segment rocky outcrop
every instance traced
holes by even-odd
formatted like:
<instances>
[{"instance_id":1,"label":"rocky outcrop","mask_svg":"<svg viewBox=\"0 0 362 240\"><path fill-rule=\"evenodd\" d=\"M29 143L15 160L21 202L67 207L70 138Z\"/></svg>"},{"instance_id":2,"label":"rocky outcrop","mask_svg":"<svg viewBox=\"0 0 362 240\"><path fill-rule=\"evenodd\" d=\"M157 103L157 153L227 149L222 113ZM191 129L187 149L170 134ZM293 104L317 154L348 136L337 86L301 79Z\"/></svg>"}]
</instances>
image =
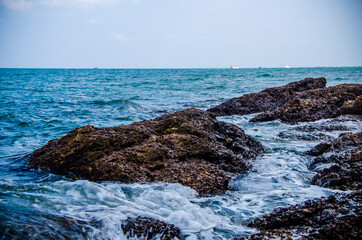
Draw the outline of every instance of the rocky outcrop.
<instances>
[{"instance_id":1,"label":"rocky outcrop","mask_svg":"<svg viewBox=\"0 0 362 240\"><path fill-rule=\"evenodd\" d=\"M261 233L252 235L242 239L332 239L340 240L351 239L359 239L362 234L362 210L361 206L362 202L362 195L360 190L349 194L336 194L326 198L311 200L305 202L288 208L280 208L265 216L250 223L248 226L261 230Z\"/></svg>"},{"instance_id":2,"label":"rocky outcrop","mask_svg":"<svg viewBox=\"0 0 362 240\"><path fill-rule=\"evenodd\" d=\"M134 219L129 218L121 225L125 235L129 238L136 238L134 237L145 239L150 239L171 240L181 240L183 239L181 235L180 230L172 224L168 224L164 222L150 218L138 217Z\"/></svg>"},{"instance_id":3,"label":"rocky outcrop","mask_svg":"<svg viewBox=\"0 0 362 240\"><path fill-rule=\"evenodd\" d=\"M131 124L131 125L108 128L98 128L91 126L81 127L73 130L60 139L52 140L44 146L33 153L29 160L30 166L42 169L47 169L58 174L96 181L118 181L126 183L137 182L153 182L158 181L172 183L179 183L193 188L200 194L220 194L229 188L228 182L232 173L246 173L251 167L249 163L264 151L261 143L246 134L236 126L218 121L213 114L198 109L187 109L174 113L165 115L155 119Z\"/></svg>"},{"instance_id":4,"label":"rocky outcrop","mask_svg":"<svg viewBox=\"0 0 362 240\"><path fill-rule=\"evenodd\" d=\"M298 81L289 83L286 85L278 87L269 88L257 93L253 93L244 95L243 96L231 99L228 101L208 110L219 116L237 115L241 115L273 110L284 104L286 101L296 93L312 89L323 88L326 86L326 79L322 77L320 78L307 78L303 80Z\"/></svg>"},{"instance_id":5,"label":"rocky outcrop","mask_svg":"<svg viewBox=\"0 0 362 240\"><path fill-rule=\"evenodd\" d=\"M362 132L352 134L343 134L335 140L320 144L306 153L312 156L316 156L310 168L315 168L322 164L328 164L326 168L319 170L313 179L312 183L320 186L343 190L352 190L361 189L362 185Z\"/></svg>"},{"instance_id":6,"label":"rocky outcrop","mask_svg":"<svg viewBox=\"0 0 362 240\"><path fill-rule=\"evenodd\" d=\"M273 111L267 111L257 116L250 121L254 122L267 121L278 119L284 122L292 124L299 122L305 122L314 121L327 118L334 118L345 113L362 113L358 109L360 105L359 100L356 100L358 96L362 94L362 84L342 84L335 86L326 88L314 89L296 93L280 106ZM352 105L351 101L355 101Z\"/></svg>"}]
</instances>

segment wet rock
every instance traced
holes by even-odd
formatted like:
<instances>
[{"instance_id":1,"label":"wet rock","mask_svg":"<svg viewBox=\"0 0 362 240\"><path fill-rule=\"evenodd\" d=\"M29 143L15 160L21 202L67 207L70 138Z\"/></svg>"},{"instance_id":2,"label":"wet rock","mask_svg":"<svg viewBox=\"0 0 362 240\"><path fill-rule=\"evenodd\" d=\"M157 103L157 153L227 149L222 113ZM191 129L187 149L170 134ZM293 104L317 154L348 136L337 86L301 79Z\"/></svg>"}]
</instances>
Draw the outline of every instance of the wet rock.
<instances>
[{"instance_id":1,"label":"wet rock","mask_svg":"<svg viewBox=\"0 0 362 240\"><path fill-rule=\"evenodd\" d=\"M312 183L320 186L343 190L352 190L361 189L362 185L362 161L361 163L362 155L362 132L357 133L341 134L340 137L332 141L322 143L310 150L306 152L309 155L316 156L311 165L312 169L322 164L328 164L332 166L319 170L312 180Z\"/></svg>"},{"instance_id":2,"label":"wet rock","mask_svg":"<svg viewBox=\"0 0 362 240\"><path fill-rule=\"evenodd\" d=\"M362 208L360 207L362 203L362 195L360 190L349 194L336 194L329 197L314 200L310 200L300 204L286 208L279 208L267 215L250 223L248 226L261 230L260 234L255 234L241 239L337 239L343 240L346 239L359 239L362 234Z\"/></svg>"},{"instance_id":3,"label":"wet rock","mask_svg":"<svg viewBox=\"0 0 362 240\"><path fill-rule=\"evenodd\" d=\"M0 211L2 214L0 217L0 239L30 239L34 240L55 239L73 240L76 239L88 239L89 237L88 233L92 232L94 228L100 229L103 227L101 222L98 220L87 221L49 214L47 214L40 212L30 211L24 208L22 211L7 208L0 207Z\"/></svg>"},{"instance_id":4,"label":"wet rock","mask_svg":"<svg viewBox=\"0 0 362 240\"><path fill-rule=\"evenodd\" d=\"M340 123L336 123L332 122L337 119L334 119L330 121L326 121L322 123L307 123L309 124L293 127L291 127L286 131L281 132L277 135L281 138L294 140L315 141L331 141L336 138L330 135L329 136L329 132L338 131L349 131L356 130L356 128L351 126L346 126L346 124Z\"/></svg>"},{"instance_id":5,"label":"wet rock","mask_svg":"<svg viewBox=\"0 0 362 240\"><path fill-rule=\"evenodd\" d=\"M334 138L324 133L301 133L290 131L284 131L286 132L281 132L277 135L281 138L295 140L313 141L322 140L326 141L327 140L331 140Z\"/></svg>"},{"instance_id":6,"label":"wet rock","mask_svg":"<svg viewBox=\"0 0 362 240\"><path fill-rule=\"evenodd\" d=\"M220 194L229 188L228 183L230 176L234 173L246 173L251 167L249 163L264 151L261 143L246 134L236 126L218 121L212 113L195 109L187 109L174 113L165 115L152 120L140 122L125 126L120 126L109 128L98 128L91 126L81 127L73 130L60 139L52 140L44 146L33 153L29 160L30 166L42 169L47 169L58 174L96 181L118 181L126 183L137 182L145 183L158 181L172 183L179 183L193 188L200 194Z\"/></svg>"},{"instance_id":7,"label":"wet rock","mask_svg":"<svg viewBox=\"0 0 362 240\"><path fill-rule=\"evenodd\" d=\"M341 124L334 124L330 122L326 122L322 124L312 124L308 125L300 126L293 128L294 130L302 132L321 132L342 131L350 131L355 130L355 128Z\"/></svg>"},{"instance_id":8,"label":"wet rock","mask_svg":"<svg viewBox=\"0 0 362 240\"><path fill-rule=\"evenodd\" d=\"M329 118L334 118L346 112L342 106L352 100L355 100L358 96L362 94L362 84L342 84L335 86L326 88L314 89L296 93L280 106L273 111L268 111L257 116L250 121L255 122L268 121L278 119L284 122L292 124L299 122L306 122Z\"/></svg>"},{"instance_id":9,"label":"wet rock","mask_svg":"<svg viewBox=\"0 0 362 240\"><path fill-rule=\"evenodd\" d=\"M349 122L353 123L354 122L358 122L358 123L362 121L362 115L341 115L336 118L331 119L327 122L336 123L342 123ZM355 129L351 129L351 130L355 130L356 128Z\"/></svg>"},{"instance_id":10,"label":"wet rock","mask_svg":"<svg viewBox=\"0 0 362 240\"><path fill-rule=\"evenodd\" d=\"M320 78L307 78L303 80L298 81L289 83L283 86L277 87L269 88L257 93L247 94L240 97L234 98L228 101L208 110L209 111L214 113L219 116L225 116L237 114L237 115L241 115L273 110L280 106L296 93L311 89L324 88L326 85L326 79L322 77Z\"/></svg>"},{"instance_id":11,"label":"wet rock","mask_svg":"<svg viewBox=\"0 0 362 240\"><path fill-rule=\"evenodd\" d=\"M312 156L319 156L325 153L334 151L336 152L340 152L348 149L357 147L361 146L362 136L362 132L357 132L359 133L346 133L342 134L336 139L332 141L319 144L317 146L310 150L305 153Z\"/></svg>"},{"instance_id":12,"label":"wet rock","mask_svg":"<svg viewBox=\"0 0 362 240\"><path fill-rule=\"evenodd\" d=\"M183 239L181 235L180 230L172 224L170 224L157 220L150 218L138 217L135 219L128 218L122 226L123 231L126 236L132 238L136 237L144 239L150 239L171 240L179 240Z\"/></svg>"}]
</instances>

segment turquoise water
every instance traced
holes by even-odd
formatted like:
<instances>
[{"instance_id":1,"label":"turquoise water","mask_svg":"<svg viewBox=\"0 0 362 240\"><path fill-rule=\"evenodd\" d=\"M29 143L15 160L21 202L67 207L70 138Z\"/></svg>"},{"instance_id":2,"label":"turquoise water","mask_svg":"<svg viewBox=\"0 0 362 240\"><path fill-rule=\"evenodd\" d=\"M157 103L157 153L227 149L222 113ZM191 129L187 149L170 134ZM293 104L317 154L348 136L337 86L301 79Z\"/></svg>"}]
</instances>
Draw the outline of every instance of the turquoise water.
<instances>
[{"instance_id":1,"label":"turquoise water","mask_svg":"<svg viewBox=\"0 0 362 240\"><path fill-rule=\"evenodd\" d=\"M301 202L307 199L328 195L334 191L310 185L310 180L314 173L308 169L309 159L302 152L314 146L319 142L282 138L280 132L296 132L295 127L276 122L262 123L248 123L252 115L223 117L218 119L236 124L248 133L262 142L268 152L255 161L253 170L249 174L237 176L231 183L236 190L216 197L199 198L194 190L177 184L125 184L104 182L98 183L81 180L75 181L49 173L28 169L26 164L29 154L52 139L60 137L76 127L90 124L100 127L110 127L153 118L166 113L192 107L207 109L234 97L309 77L326 77L328 86L344 83L362 83L362 68L294 68L286 69L100 69L0 69L0 239L24 238L43 239L125 239L120 226L123 219L140 215L170 222L179 227L185 239L229 239L246 235L256 231L245 227L249 221L278 207ZM353 131L361 131L361 125L353 121L343 123ZM299 125L324 124L331 120L323 120L315 123L304 123ZM322 133L333 137L338 136L341 132Z\"/></svg>"}]
</instances>

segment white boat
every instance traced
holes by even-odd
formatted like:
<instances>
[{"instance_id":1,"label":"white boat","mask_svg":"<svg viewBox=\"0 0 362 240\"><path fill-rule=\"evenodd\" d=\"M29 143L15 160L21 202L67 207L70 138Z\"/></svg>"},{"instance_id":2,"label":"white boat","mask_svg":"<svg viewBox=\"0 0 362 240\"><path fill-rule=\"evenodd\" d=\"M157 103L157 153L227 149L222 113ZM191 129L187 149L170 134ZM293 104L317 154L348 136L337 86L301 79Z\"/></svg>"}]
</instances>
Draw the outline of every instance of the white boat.
<instances>
[{"instance_id":1,"label":"white boat","mask_svg":"<svg viewBox=\"0 0 362 240\"><path fill-rule=\"evenodd\" d=\"M291 68L291 66L287 65L286 64L285 68Z\"/></svg>"},{"instance_id":2,"label":"white boat","mask_svg":"<svg viewBox=\"0 0 362 240\"><path fill-rule=\"evenodd\" d=\"M231 69L239 69L241 67L235 66L232 65L230 68Z\"/></svg>"}]
</instances>

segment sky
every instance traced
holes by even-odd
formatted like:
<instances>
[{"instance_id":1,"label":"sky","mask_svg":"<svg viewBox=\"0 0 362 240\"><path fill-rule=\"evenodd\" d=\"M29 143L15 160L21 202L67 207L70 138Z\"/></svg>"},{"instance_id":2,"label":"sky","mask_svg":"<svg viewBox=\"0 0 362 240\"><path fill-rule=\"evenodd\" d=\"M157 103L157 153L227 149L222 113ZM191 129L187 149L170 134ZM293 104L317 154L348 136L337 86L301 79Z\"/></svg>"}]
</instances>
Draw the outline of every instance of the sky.
<instances>
[{"instance_id":1,"label":"sky","mask_svg":"<svg viewBox=\"0 0 362 240\"><path fill-rule=\"evenodd\" d=\"M294 67L339 66L362 66L362 0L357 0L0 0L0 68L7 68L190 68L222 68L236 65L244 68L255 67L283 67L287 65Z\"/></svg>"}]
</instances>

